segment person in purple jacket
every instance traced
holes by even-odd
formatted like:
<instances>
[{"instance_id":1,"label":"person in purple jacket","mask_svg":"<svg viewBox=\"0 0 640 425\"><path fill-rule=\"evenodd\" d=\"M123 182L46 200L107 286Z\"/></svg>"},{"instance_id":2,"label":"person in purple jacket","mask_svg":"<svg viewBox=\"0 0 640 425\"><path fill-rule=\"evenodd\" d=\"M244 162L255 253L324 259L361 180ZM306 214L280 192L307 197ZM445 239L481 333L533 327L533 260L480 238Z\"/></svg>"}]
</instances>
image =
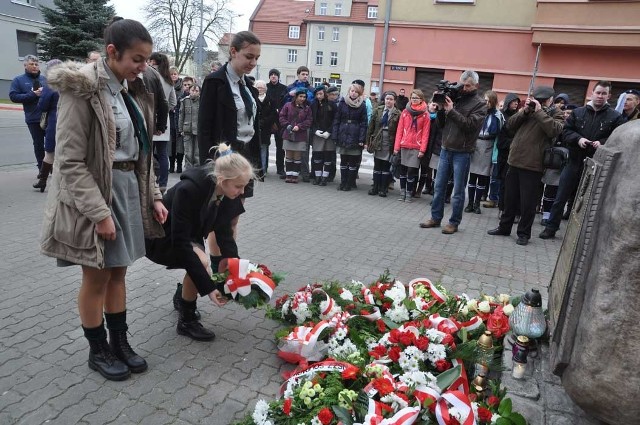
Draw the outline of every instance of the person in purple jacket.
<instances>
[{"instance_id":1,"label":"person in purple jacket","mask_svg":"<svg viewBox=\"0 0 640 425\"><path fill-rule=\"evenodd\" d=\"M285 161L286 177L285 182L290 183L298 183L298 180L302 165L302 154L307 149L308 131L312 123L312 112L307 100L307 90L303 88L297 88L294 99L283 107L279 114L279 121L282 128L284 129L283 134L285 154Z\"/></svg>"}]
</instances>

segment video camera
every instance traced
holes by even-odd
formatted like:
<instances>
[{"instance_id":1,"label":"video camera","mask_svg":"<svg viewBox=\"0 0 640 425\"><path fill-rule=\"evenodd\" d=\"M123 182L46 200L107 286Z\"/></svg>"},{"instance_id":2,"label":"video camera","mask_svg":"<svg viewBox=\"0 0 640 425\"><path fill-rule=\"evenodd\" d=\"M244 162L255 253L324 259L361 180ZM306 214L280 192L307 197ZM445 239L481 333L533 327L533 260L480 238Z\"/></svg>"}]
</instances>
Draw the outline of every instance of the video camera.
<instances>
[{"instance_id":1,"label":"video camera","mask_svg":"<svg viewBox=\"0 0 640 425\"><path fill-rule=\"evenodd\" d=\"M453 100L457 99L459 97L461 89L463 88L463 84L459 83L452 83L447 80L442 80L436 85L437 91L433 97L433 102L441 105L446 103L446 96Z\"/></svg>"}]
</instances>

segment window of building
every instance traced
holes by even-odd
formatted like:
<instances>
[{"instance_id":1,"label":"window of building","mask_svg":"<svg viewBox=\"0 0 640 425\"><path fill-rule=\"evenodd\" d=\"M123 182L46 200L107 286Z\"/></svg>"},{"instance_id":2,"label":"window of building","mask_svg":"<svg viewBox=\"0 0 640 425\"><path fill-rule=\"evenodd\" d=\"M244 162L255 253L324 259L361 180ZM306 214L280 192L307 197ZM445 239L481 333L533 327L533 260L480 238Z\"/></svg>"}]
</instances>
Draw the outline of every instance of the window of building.
<instances>
[{"instance_id":1,"label":"window of building","mask_svg":"<svg viewBox=\"0 0 640 425\"><path fill-rule=\"evenodd\" d=\"M320 3L320 7L319 14L322 15L327 15L327 3Z\"/></svg>"},{"instance_id":2,"label":"window of building","mask_svg":"<svg viewBox=\"0 0 640 425\"><path fill-rule=\"evenodd\" d=\"M340 90L342 86L342 80L340 79L334 79L330 78L328 81L331 86L335 86Z\"/></svg>"},{"instance_id":3,"label":"window of building","mask_svg":"<svg viewBox=\"0 0 640 425\"><path fill-rule=\"evenodd\" d=\"M323 51L316 51L316 65L320 66L323 65Z\"/></svg>"},{"instance_id":4,"label":"window of building","mask_svg":"<svg viewBox=\"0 0 640 425\"><path fill-rule=\"evenodd\" d=\"M338 52L331 52L330 61L330 66L337 66L338 62Z\"/></svg>"},{"instance_id":5,"label":"window of building","mask_svg":"<svg viewBox=\"0 0 640 425\"><path fill-rule=\"evenodd\" d=\"M337 3L335 4L335 8L334 15L336 16L340 16L342 11L342 3Z\"/></svg>"},{"instance_id":6,"label":"window of building","mask_svg":"<svg viewBox=\"0 0 640 425\"><path fill-rule=\"evenodd\" d=\"M340 28L338 27L333 27L332 38L333 41L339 41L340 32Z\"/></svg>"},{"instance_id":7,"label":"window of building","mask_svg":"<svg viewBox=\"0 0 640 425\"><path fill-rule=\"evenodd\" d=\"M317 87L321 85L323 81L321 78L314 77L312 81L313 81L313 87Z\"/></svg>"},{"instance_id":8,"label":"window of building","mask_svg":"<svg viewBox=\"0 0 640 425\"><path fill-rule=\"evenodd\" d=\"M22 58L30 54L37 56L37 38L38 34L36 33L29 32L17 30L16 33L17 38L18 56Z\"/></svg>"},{"instance_id":9,"label":"window of building","mask_svg":"<svg viewBox=\"0 0 640 425\"><path fill-rule=\"evenodd\" d=\"M300 37L300 26L289 25L289 39L299 39Z\"/></svg>"},{"instance_id":10,"label":"window of building","mask_svg":"<svg viewBox=\"0 0 640 425\"><path fill-rule=\"evenodd\" d=\"M318 26L318 39L319 41L323 41L325 38L325 27L323 26Z\"/></svg>"},{"instance_id":11,"label":"window of building","mask_svg":"<svg viewBox=\"0 0 640 425\"><path fill-rule=\"evenodd\" d=\"M376 6L369 6L367 12L367 18L370 19L376 19L378 16L378 7Z\"/></svg>"},{"instance_id":12,"label":"window of building","mask_svg":"<svg viewBox=\"0 0 640 425\"><path fill-rule=\"evenodd\" d=\"M288 56L287 60L289 63L293 63L297 62L297 50L295 49L288 49Z\"/></svg>"}]
</instances>

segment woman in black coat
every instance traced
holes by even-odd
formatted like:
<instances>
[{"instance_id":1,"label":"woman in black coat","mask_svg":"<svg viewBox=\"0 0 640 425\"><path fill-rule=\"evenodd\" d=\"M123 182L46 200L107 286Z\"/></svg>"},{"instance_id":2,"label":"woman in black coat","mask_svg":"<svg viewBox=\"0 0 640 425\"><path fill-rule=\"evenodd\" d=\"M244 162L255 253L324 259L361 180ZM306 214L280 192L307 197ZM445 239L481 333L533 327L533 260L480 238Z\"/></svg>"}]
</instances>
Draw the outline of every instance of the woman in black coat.
<instances>
[{"instance_id":1,"label":"woman in black coat","mask_svg":"<svg viewBox=\"0 0 640 425\"><path fill-rule=\"evenodd\" d=\"M203 328L196 314L196 300L198 293L202 296L208 296L217 306L226 303L220 288L215 286L211 279L212 270L204 246L204 239L211 233L215 234L223 258L238 258L238 249L233 235L232 222L245 211L240 198L248 181L254 177L253 168L249 162L239 154L231 151L226 144L221 144L218 149L219 157L213 162L185 171L181 176L181 180L166 192L163 202L170 213L164 224L165 238L146 240L146 255L149 259L170 269L186 269L181 290L181 297L177 294L177 306L180 314L176 332L196 340L212 340L215 336L213 332ZM217 263L214 270L218 271Z\"/></svg>"}]
</instances>

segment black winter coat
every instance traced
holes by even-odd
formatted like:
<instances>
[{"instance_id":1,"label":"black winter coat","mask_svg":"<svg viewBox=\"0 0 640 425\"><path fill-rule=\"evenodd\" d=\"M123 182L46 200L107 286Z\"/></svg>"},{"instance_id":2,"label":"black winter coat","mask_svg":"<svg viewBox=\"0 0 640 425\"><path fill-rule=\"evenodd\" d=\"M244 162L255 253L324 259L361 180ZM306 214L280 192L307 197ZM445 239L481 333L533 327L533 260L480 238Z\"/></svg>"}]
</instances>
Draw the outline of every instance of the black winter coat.
<instances>
[{"instance_id":1,"label":"black winter coat","mask_svg":"<svg viewBox=\"0 0 640 425\"><path fill-rule=\"evenodd\" d=\"M166 221L163 226L166 235L163 239L146 239L146 256L152 261L166 266L171 269L184 269L194 282L199 294L204 296L216 289L207 270L202 264L197 255L193 250L193 243L201 245L208 234L214 232L223 258L238 258L238 251L230 222L245 211L240 198L232 199L224 198L217 205L214 193L216 185L212 177L207 176L212 166L206 165L186 170L180 177L180 181L168 190L163 198L163 202L169 213Z\"/></svg>"},{"instance_id":2,"label":"black winter coat","mask_svg":"<svg viewBox=\"0 0 640 425\"><path fill-rule=\"evenodd\" d=\"M208 75L204 80L201 92L198 125L198 142L201 164L205 163L210 157L211 148L222 142L230 144L234 150L243 154L256 168L260 168L260 125L261 110L257 91L248 77L244 76L245 82L251 93L257 105L257 112L254 122L255 133L250 142L245 145L237 140L237 110L227 76L227 63L218 70Z\"/></svg>"},{"instance_id":3,"label":"black winter coat","mask_svg":"<svg viewBox=\"0 0 640 425\"><path fill-rule=\"evenodd\" d=\"M588 145L585 150L579 147L578 142L583 137L592 141L598 141L602 144L605 144L608 138L616 127L626 122L626 118L621 114L607 104L601 109L596 112L590 104L583 107L576 108L567 119L565 125L562 135L562 139L570 151L570 158L578 160L582 160L587 156L592 157L596 149Z\"/></svg>"},{"instance_id":4,"label":"black winter coat","mask_svg":"<svg viewBox=\"0 0 640 425\"><path fill-rule=\"evenodd\" d=\"M320 102L316 99L311 105L312 113L312 135L316 130L332 132L333 120L336 112L337 106L336 104L326 99Z\"/></svg>"},{"instance_id":5,"label":"black winter coat","mask_svg":"<svg viewBox=\"0 0 640 425\"><path fill-rule=\"evenodd\" d=\"M331 132L331 137L335 142L337 146L347 148L358 148L360 144L364 144L366 137L368 122L366 106L364 101L358 108L354 108L347 105L343 98L339 103L333 121L333 129Z\"/></svg>"}]
</instances>

